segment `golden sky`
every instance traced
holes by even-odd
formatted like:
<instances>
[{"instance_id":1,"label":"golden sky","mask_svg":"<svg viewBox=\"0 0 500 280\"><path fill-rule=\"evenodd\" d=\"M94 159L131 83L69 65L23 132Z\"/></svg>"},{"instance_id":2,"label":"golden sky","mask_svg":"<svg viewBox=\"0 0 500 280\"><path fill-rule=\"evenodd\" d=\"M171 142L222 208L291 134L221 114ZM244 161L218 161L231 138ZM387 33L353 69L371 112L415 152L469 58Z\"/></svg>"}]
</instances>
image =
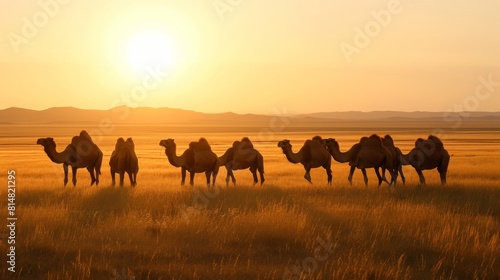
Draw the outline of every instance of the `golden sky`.
<instances>
[{"instance_id":1,"label":"golden sky","mask_svg":"<svg viewBox=\"0 0 500 280\"><path fill-rule=\"evenodd\" d=\"M432 111L461 110L500 111L500 0L465 1L395 0L381 1L308 1L190 0L176 1L154 0L139 1L55 0L0 1L0 75L1 109L14 106L35 109L68 106L83 108L107 109L120 105L148 107L172 107L207 112L269 113L286 108L287 113L303 113L323 111L375 111L379 110Z\"/></svg>"}]
</instances>

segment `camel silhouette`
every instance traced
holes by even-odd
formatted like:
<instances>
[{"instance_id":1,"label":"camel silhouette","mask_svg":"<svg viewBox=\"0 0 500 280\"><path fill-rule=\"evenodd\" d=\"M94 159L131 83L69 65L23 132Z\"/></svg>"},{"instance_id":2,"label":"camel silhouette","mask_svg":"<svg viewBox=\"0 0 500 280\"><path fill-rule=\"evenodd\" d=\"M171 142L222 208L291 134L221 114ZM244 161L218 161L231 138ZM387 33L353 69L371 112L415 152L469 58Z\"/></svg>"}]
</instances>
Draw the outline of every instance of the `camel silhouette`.
<instances>
[{"instance_id":1,"label":"camel silhouette","mask_svg":"<svg viewBox=\"0 0 500 280\"><path fill-rule=\"evenodd\" d=\"M59 164L63 163L64 175L64 186L66 186L68 181L68 166L71 166L72 170L72 181L74 186L76 186L77 179L76 178L77 168L87 168L91 177L91 187L94 183L98 186L99 180L100 170L102 162L103 154L96 144L92 140L89 134L84 130L82 130L79 136L74 136L70 144L66 147L64 151L60 153L56 151L56 144L53 138L40 138L37 140L37 144L42 145L46 154L52 162Z\"/></svg>"},{"instance_id":2,"label":"camel silhouette","mask_svg":"<svg viewBox=\"0 0 500 280\"><path fill-rule=\"evenodd\" d=\"M124 177L125 171L129 176L130 182L132 186L137 186L137 175L139 168L138 163L138 159L135 152L135 145L132 138L128 138L126 142L123 138L119 138L115 145L115 149L112 153L109 163L110 167L110 171L112 179L112 185L115 186L115 173L118 173L120 177L120 186L124 186Z\"/></svg>"},{"instance_id":3,"label":"camel silhouette","mask_svg":"<svg viewBox=\"0 0 500 280\"><path fill-rule=\"evenodd\" d=\"M430 170L436 168L439 172L442 185L446 184L446 175L450 159L450 156L443 143L439 138L431 134L427 139L418 138L415 142L415 147L407 154L401 154L401 161L403 165L411 165L416 171L419 177L419 185L425 185L425 178L422 172L424 170Z\"/></svg>"},{"instance_id":4,"label":"camel silhouette","mask_svg":"<svg viewBox=\"0 0 500 280\"><path fill-rule=\"evenodd\" d=\"M381 167L387 169L391 174L391 182L388 184L392 185L396 179L397 174L394 173L393 160L391 152L383 145L382 140L378 135L372 135L369 137L362 137L359 142L355 144L346 152L340 152L339 144L335 139L331 138L325 140L325 145L327 146L328 150L335 160L341 163L348 162L351 167L348 179L352 186L352 180L353 174L356 168L361 169L362 173L363 173L365 185L368 185L368 178L366 174L366 168L374 168L378 179L378 187L384 180L387 182L380 174L379 169Z\"/></svg>"},{"instance_id":5,"label":"camel silhouette","mask_svg":"<svg viewBox=\"0 0 500 280\"><path fill-rule=\"evenodd\" d=\"M249 138L245 137L240 141L235 141L231 147L219 158L220 164L225 166L227 171L226 182L226 186L228 185L231 178L234 185L236 185L236 180L233 174L233 170L238 170L249 169L253 176L254 181L254 185L258 183L257 170L259 171L261 181L261 185L265 182L264 173L264 169L263 156L254 148L252 143Z\"/></svg>"},{"instance_id":6,"label":"camel silhouette","mask_svg":"<svg viewBox=\"0 0 500 280\"><path fill-rule=\"evenodd\" d=\"M211 148L206 139L200 138L199 142L191 142L188 149L180 156L176 156L176 144L174 139L169 139L161 140L159 145L165 147L165 153L171 165L181 168L181 177L182 175L181 183L182 187L185 183L186 171L190 172L190 185L193 186L195 173L205 173L207 180L207 186L210 187L210 177L213 177L213 184L214 186L219 167L219 161L217 155L212 152Z\"/></svg>"},{"instance_id":7,"label":"camel silhouette","mask_svg":"<svg viewBox=\"0 0 500 280\"><path fill-rule=\"evenodd\" d=\"M306 172L304 177L308 182L312 183L310 174L310 170L313 168L323 167L326 171L328 179L328 184L331 184L332 180L331 161L331 157L326 148L322 142L322 138L320 136L316 136L311 139L306 140L304 144L300 150L296 154L292 150L292 146L290 140L286 139L278 142L277 146L281 148L286 157L288 161L295 164L300 163L303 165Z\"/></svg>"}]
</instances>

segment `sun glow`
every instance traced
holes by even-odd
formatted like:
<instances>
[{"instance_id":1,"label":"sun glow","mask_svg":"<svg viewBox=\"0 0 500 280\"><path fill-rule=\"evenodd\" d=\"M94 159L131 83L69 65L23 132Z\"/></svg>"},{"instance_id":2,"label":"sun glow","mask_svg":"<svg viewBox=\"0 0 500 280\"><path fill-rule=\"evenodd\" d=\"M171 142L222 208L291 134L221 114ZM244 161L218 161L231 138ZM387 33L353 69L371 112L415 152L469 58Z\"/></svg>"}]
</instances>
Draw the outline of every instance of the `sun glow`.
<instances>
[{"instance_id":1,"label":"sun glow","mask_svg":"<svg viewBox=\"0 0 500 280\"><path fill-rule=\"evenodd\" d=\"M168 36L160 31L144 31L134 35L129 41L127 45L127 58L130 65L135 71L142 71L150 67L160 67L163 69L169 69L174 66L176 59L176 53L172 43Z\"/></svg>"}]
</instances>

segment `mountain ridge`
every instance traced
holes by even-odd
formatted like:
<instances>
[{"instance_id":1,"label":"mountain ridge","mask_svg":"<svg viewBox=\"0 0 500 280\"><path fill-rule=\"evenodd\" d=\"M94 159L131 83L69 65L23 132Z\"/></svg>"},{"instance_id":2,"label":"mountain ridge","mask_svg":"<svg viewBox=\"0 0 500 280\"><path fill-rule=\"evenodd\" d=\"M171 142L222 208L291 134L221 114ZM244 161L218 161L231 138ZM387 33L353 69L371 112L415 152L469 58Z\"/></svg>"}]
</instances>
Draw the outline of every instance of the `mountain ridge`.
<instances>
[{"instance_id":1,"label":"mountain ridge","mask_svg":"<svg viewBox=\"0 0 500 280\"><path fill-rule=\"evenodd\" d=\"M133 108L124 106L121 106L106 110L96 109L82 109L74 107L53 107L42 110L36 110L17 107L12 107L0 110L0 123L21 124L39 124L81 122L112 122L118 124L205 124L216 123L248 125L266 123L280 119L293 119L299 122L313 122L324 123L330 121L411 121L426 120L451 122L455 120L482 120L487 121L500 120L500 112L488 112L484 111L472 112L437 112L415 111L411 112L397 111L373 111L369 112L353 111L321 112L291 115L278 115L254 114L250 113L240 114L232 112L210 113L204 113L185 109L162 107L163 108L140 107ZM464 117L465 113L470 115Z\"/></svg>"}]
</instances>

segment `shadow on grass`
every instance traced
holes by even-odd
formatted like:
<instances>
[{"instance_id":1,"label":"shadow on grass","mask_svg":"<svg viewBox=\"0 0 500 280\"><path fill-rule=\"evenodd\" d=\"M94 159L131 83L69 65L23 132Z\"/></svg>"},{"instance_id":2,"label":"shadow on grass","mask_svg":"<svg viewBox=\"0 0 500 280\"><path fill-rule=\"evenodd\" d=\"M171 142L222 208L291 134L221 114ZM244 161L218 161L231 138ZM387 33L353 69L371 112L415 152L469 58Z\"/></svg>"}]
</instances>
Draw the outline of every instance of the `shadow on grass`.
<instances>
[{"instance_id":1,"label":"shadow on grass","mask_svg":"<svg viewBox=\"0 0 500 280\"><path fill-rule=\"evenodd\" d=\"M125 215L129 212L129 202L134 190L130 188L112 187L104 187L106 188L101 188L89 195L83 196L80 201L69 210L69 216L77 221L81 224L87 226L94 225L99 222L104 220L111 216L115 217Z\"/></svg>"}]
</instances>

